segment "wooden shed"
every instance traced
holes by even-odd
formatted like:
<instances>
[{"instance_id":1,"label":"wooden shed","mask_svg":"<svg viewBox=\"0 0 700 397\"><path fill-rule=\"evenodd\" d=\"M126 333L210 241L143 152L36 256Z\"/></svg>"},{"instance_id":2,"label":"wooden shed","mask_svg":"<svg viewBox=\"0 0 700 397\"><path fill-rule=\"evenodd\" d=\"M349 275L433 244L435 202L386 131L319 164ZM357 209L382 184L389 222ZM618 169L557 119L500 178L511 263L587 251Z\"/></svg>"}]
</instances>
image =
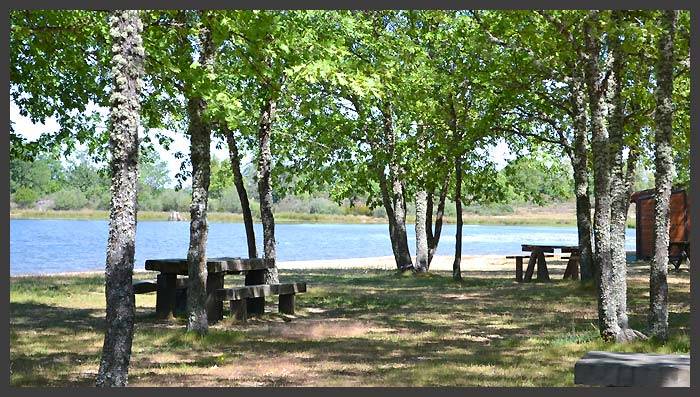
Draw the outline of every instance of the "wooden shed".
<instances>
[{"instance_id":1,"label":"wooden shed","mask_svg":"<svg viewBox=\"0 0 700 397\"><path fill-rule=\"evenodd\" d=\"M637 192L631 195L631 202L635 203L636 209L636 256L638 260L647 260L653 258L654 254L655 238L654 224L655 214L655 209L654 188ZM688 195L684 189L673 189L670 202L670 242L676 242L689 241L690 223L689 208L690 204ZM679 254L675 252L670 252L669 255L673 256ZM672 250L677 249L674 246Z\"/></svg>"}]
</instances>

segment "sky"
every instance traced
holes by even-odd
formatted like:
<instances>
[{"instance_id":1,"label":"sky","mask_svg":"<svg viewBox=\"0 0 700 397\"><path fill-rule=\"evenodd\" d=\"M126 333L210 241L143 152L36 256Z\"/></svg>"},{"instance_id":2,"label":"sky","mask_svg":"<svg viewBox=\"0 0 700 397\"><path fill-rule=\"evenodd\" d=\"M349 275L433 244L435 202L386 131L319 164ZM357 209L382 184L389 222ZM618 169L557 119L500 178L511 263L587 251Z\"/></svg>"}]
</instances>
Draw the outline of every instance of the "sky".
<instances>
[{"instance_id":1,"label":"sky","mask_svg":"<svg viewBox=\"0 0 700 397\"><path fill-rule=\"evenodd\" d=\"M15 131L29 140L32 141L36 139L44 132L53 132L57 131L59 127L57 121L53 118L47 119L45 124L33 124L29 118L20 115L19 108L11 99L10 104L10 119L14 124ZM174 186L175 176L178 172L180 168L181 160L175 158L174 153L179 151L185 154L189 154L189 141L186 136L181 133L170 131L161 131L166 135L174 139L168 152L157 143L154 145L159 154L161 159L167 163L169 174L171 181L171 186ZM491 157L496 163L499 169L505 166L508 160L514 157L505 142L501 140L498 144L489 148ZM216 149L216 142L212 141L211 152L213 156L219 159L224 159L228 158L228 153L225 145L220 149Z\"/></svg>"}]
</instances>

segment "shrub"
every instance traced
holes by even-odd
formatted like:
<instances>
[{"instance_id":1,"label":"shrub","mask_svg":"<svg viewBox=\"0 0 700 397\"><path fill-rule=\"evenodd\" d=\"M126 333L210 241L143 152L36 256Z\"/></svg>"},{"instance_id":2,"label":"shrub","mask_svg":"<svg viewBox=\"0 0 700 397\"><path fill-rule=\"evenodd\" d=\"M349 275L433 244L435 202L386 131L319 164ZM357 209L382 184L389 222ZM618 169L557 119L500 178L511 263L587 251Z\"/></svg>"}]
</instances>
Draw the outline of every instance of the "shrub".
<instances>
[{"instance_id":1,"label":"shrub","mask_svg":"<svg viewBox=\"0 0 700 397\"><path fill-rule=\"evenodd\" d=\"M242 209L236 188L234 186L230 186L222 190L221 194L216 211L223 211L235 213L241 213Z\"/></svg>"},{"instance_id":2,"label":"shrub","mask_svg":"<svg viewBox=\"0 0 700 397\"><path fill-rule=\"evenodd\" d=\"M172 189L164 190L160 197L162 205L162 211L189 211L189 207L191 200L191 193L187 191L182 190L178 191Z\"/></svg>"},{"instance_id":3,"label":"shrub","mask_svg":"<svg viewBox=\"0 0 700 397\"><path fill-rule=\"evenodd\" d=\"M13 196L13 201L21 207L24 208L31 206L35 204L39 197L37 192L30 188L25 187L21 187L16 190Z\"/></svg>"},{"instance_id":4,"label":"shrub","mask_svg":"<svg viewBox=\"0 0 700 397\"><path fill-rule=\"evenodd\" d=\"M88 201L84 194L79 190L75 188L67 188L69 189L64 189L57 192L53 194L54 205L54 209L59 210L74 210L81 209L85 207Z\"/></svg>"},{"instance_id":5,"label":"shrub","mask_svg":"<svg viewBox=\"0 0 700 397\"><path fill-rule=\"evenodd\" d=\"M328 199L324 198L312 198L309 204L309 213L314 214L342 214L342 209L336 203Z\"/></svg>"}]
</instances>

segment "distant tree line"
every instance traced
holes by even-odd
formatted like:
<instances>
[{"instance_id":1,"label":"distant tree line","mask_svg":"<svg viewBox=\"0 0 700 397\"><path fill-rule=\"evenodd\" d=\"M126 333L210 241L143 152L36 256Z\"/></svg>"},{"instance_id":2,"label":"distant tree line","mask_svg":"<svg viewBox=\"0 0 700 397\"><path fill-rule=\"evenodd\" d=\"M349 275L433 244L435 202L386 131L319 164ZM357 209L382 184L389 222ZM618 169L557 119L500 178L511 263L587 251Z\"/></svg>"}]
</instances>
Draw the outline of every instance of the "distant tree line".
<instances>
[{"instance_id":1,"label":"distant tree line","mask_svg":"<svg viewBox=\"0 0 700 397\"><path fill-rule=\"evenodd\" d=\"M12 158L10 162L10 197L13 204L20 208L31 208L61 210L80 210L85 209L108 210L110 198L108 171L82 151L72 159L61 162L58 156L45 152L32 159ZM495 214L512 212L515 205L529 204L542 205L571 201L573 197L573 182L571 168L546 152L541 151L526 154L511 161L499 171L494 182L503 193L501 199L463 207L464 213ZM154 152L146 151L140 156L137 201L138 209L146 211L188 211L191 193L188 187L176 189L168 173L167 164ZM281 193L273 192L274 212L310 214L362 215L385 218L386 212L383 207L370 208L364 199L334 201L327 190L284 194L288 189L279 189ZM208 207L210 211L219 212L242 213L242 207L234 184L232 171L227 162L213 157L211 163L211 177ZM251 209L255 217L259 218L258 197L253 164L249 164L243 170L244 182L252 201ZM455 217L453 201L446 198L445 216ZM415 214L415 204L410 201L407 205L408 213Z\"/></svg>"}]
</instances>

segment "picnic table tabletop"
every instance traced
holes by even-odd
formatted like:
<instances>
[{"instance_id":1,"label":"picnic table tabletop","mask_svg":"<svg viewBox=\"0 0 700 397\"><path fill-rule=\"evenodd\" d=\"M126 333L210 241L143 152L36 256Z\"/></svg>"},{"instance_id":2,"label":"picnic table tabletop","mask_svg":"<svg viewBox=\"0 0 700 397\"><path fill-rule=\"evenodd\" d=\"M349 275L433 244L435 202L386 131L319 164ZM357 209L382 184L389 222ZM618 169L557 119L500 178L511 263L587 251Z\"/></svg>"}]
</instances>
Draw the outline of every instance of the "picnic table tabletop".
<instances>
[{"instance_id":1,"label":"picnic table tabletop","mask_svg":"<svg viewBox=\"0 0 700 397\"><path fill-rule=\"evenodd\" d=\"M230 273L235 274L255 270L262 270L274 267L274 259L258 258L222 257L217 258L207 258L207 269L208 273ZM175 259L150 259L145 261L145 270L157 271L170 274L188 275L188 266L187 259L177 258Z\"/></svg>"},{"instance_id":2,"label":"picnic table tabletop","mask_svg":"<svg viewBox=\"0 0 700 397\"><path fill-rule=\"evenodd\" d=\"M563 253L570 253L579 251L579 246L573 245L567 245L545 244L522 244L522 250L529 252L535 251L548 252L554 252L555 249L559 249Z\"/></svg>"}]
</instances>

